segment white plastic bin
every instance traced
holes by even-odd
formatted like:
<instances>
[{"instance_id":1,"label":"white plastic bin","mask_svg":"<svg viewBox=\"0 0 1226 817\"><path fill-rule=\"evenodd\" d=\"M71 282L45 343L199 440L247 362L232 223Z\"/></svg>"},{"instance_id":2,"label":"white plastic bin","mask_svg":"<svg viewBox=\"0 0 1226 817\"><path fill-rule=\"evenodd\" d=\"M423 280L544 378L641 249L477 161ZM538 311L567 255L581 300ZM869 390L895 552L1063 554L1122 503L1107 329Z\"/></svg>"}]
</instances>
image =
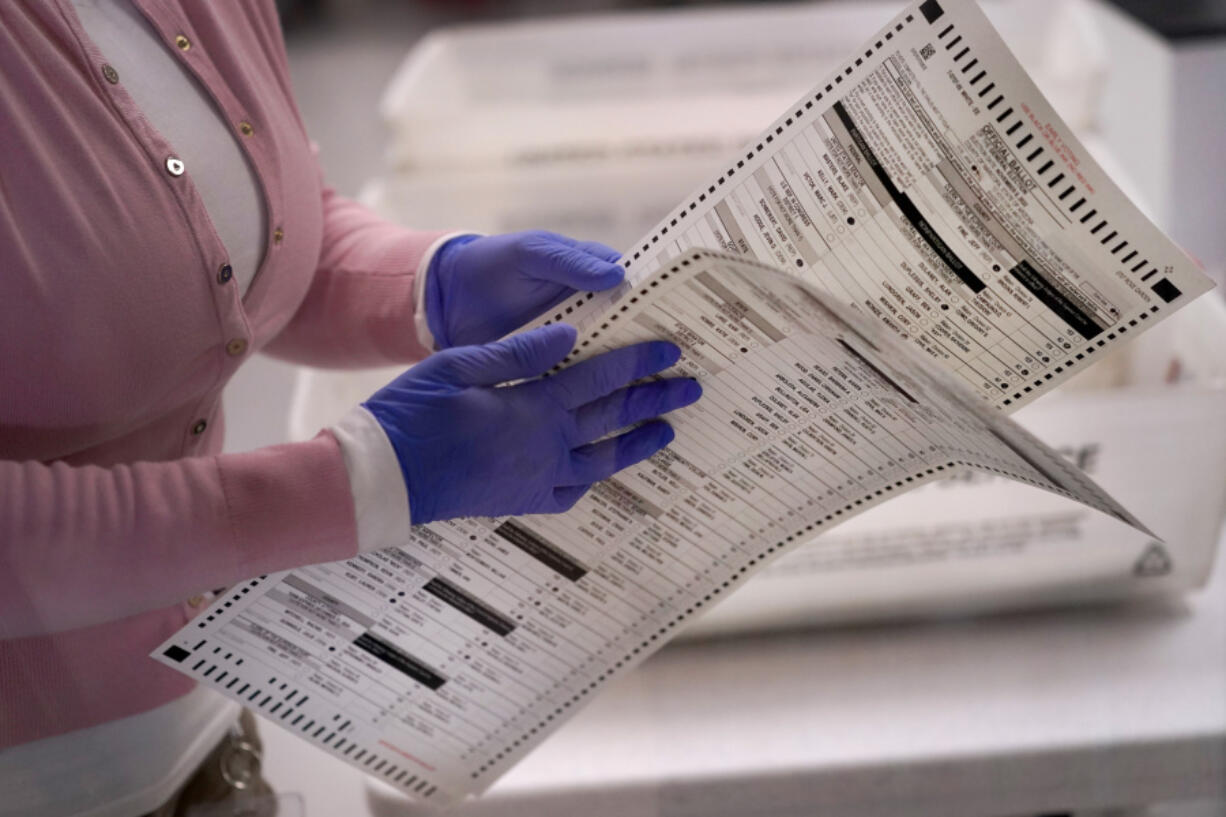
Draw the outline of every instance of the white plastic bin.
<instances>
[{"instance_id":1,"label":"white plastic bin","mask_svg":"<svg viewBox=\"0 0 1226 817\"><path fill-rule=\"evenodd\" d=\"M488 165L532 165L578 161L607 161L663 155L706 154L718 159L736 149L818 81L903 6L901 2L873 0L645 12L454 28L431 33L411 52L391 82L380 106L392 134L391 159L397 172L428 168L468 169ZM1105 67L1104 51L1086 7L1074 0L989 0L984 7L1020 60L1076 132L1091 130Z\"/></svg>"}]
</instances>

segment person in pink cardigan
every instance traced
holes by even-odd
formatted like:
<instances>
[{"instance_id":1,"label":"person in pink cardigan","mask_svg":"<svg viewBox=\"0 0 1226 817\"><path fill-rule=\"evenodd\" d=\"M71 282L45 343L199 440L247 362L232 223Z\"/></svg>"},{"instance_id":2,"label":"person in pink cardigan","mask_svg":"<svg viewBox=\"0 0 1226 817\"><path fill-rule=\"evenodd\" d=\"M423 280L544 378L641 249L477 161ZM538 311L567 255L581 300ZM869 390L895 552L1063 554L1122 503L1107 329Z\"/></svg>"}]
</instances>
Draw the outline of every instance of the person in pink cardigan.
<instances>
[{"instance_id":1,"label":"person in pink cardigan","mask_svg":"<svg viewBox=\"0 0 1226 817\"><path fill-rule=\"evenodd\" d=\"M54 795L12 800L13 759L69 746L63 739L141 717L190 693L192 681L147 659L147 653L202 608L203 593L252 576L403 542L408 525L451 516L564 510L592 482L665 446L672 435L657 421L594 447L592 439L696 400L697 386L685 380L621 388L676 361L676 348L659 342L615 353L585 374L601 420L576 437L576 405L561 406L543 391L492 386L545 371L569 352L574 333L557 326L490 343L573 291L616 286L622 271L609 249L539 232L487 238L415 231L390 224L325 186L291 93L286 57L272 0L214 3L165 0L25 0L0 4L0 745L0 805L39 801L42 814L58 813ZM235 371L257 352L310 365L356 367L412 363L437 348L437 364L408 372L340 423L309 441L223 455L222 390ZM509 474L519 436L542 467ZM476 428L487 429L475 445L440 444Z\"/></svg>"}]
</instances>

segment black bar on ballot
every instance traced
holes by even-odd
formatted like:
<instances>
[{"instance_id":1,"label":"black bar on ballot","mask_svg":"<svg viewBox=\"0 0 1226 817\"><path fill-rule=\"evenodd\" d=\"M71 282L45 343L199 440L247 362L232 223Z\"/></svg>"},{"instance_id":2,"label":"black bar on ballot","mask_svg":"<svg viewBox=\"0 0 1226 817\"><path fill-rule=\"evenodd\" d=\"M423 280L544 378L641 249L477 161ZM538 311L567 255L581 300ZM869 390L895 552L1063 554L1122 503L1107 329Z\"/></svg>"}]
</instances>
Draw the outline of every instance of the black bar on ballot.
<instances>
[{"instance_id":1,"label":"black bar on ballot","mask_svg":"<svg viewBox=\"0 0 1226 817\"><path fill-rule=\"evenodd\" d=\"M878 377L902 395L905 399L914 404L918 404L918 401L908 392L899 385L894 379L889 376L871 361L857 350L840 337L839 342L845 349L849 353L875 373Z\"/></svg>"},{"instance_id":2,"label":"black bar on ballot","mask_svg":"<svg viewBox=\"0 0 1226 817\"><path fill-rule=\"evenodd\" d=\"M498 635L505 636L511 633L515 628L515 624L507 618L445 579L435 576L422 589Z\"/></svg>"},{"instance_id":3,"label":"black bar on ballot","mask_svg":"<svg viewBox=\"0 0 1226 817\"><path fill-rule=\"evenodd\" d=\"M501 524L494 532L518 548L569 580L578 581L587 573L587 569L550 543L525 528L510 521Z\"/></svg>"},{"instance_id":4,"label":"black bar on ballot","mask_svg":"<svg viewBox=\"0 0 1226 817\"><path fill-rule=\"evenodd\" d=\"M1049 282L1024 259L1010 270L1010 274L1036 298L1085 339L1089 340L1102 333L1103 329L1088 315Z\"/></svg>"},{"instance_id":5,"label":"black bar on ballot","mask_svg":"<svg viewBox=\"0 0 1226 817\"><path fill-rule=\"evenodd\" d=\"M987 287L984 282L969 269L937 233L906 194L897 188L857 127L851 119L842 103L837 101L832 108L854 141L855 145L904 217L916 230L921 238L950 269L976 295Z\"/></svg>"},{"instance_id":6,"label":"black bar on ballot","mask_svg":"<svg viewBox=\"0 0 1226 817\"><path fill-rule=\"evenodd\" d=\"M352 644L432 690L437 690L445 684L447 679L440 675L431 668L406 653L395 646L369 633L362 633Z\"/></svg>"}]
</instances>

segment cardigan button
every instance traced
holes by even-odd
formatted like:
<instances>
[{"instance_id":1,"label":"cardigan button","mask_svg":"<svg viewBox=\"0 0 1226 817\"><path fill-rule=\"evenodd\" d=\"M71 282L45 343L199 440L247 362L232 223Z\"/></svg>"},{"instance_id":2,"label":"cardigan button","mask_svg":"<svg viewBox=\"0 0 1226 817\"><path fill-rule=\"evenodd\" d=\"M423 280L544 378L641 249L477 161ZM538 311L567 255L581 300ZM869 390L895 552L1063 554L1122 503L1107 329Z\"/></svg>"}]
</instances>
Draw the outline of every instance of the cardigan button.
<instances>
[{"instance_id":1,"label":"cardigan button","mask_svg":"<svg viewBox=\"0 0 1226 817\"><path fill-rule=\"evenodd\" d=\"M229 356L236 357L241 355L246 351L248 344L246 340L242 338L236 338L229 341L226 346L226 351Z\"/></svg>"},{"instance_id":2,"label":"cardigan button","mask_svg":"<svg viewBox=\"0 0 1226 817\"><path fill-rule=\"evenodd\" d=\"M242 121L238 123L238 127L242 135L246 137L250 137L255 133L254 128L250 122L246 121Z\"/></svg>"},{"instance_id":3,"label":"cardigan button","mask_svg":"<svg viewBox=\"0 0 1226 817\"><path fill-rule=\"evenodd\" d=\"M185 171L185 165L182 160L173 156L166 158L165 164L166 170L171 176L178 177L182 175Z\"/></svg>"},{"instance_id":4,"label":"cardigan button","mask_svg":"<svg viewBox=\"0 0 1226 817\"><path fill-rule=\"evenodd\" d=\"M192 426L191 431L192 434L197 436L203 433L207 427L207 421L203 419L200 419Z\"/></svg>"},{"instance_id":5,"label":"cardigan button","mask_svg":"<svg viewBox=\"0 0 1226 817\"><path fill-rule=\"evenodd\" d=\"M221 265L218 270L217 279L220 284L228 283L233 278L233 270L230 264L226 263Z\"/></svg>"},{"instance_id":6,"label":"cardigan button","mask_svg":"<svg viewBox=\"0 0 1226 817\"><path fill-rule=\"evenodd\" d=\"M101 72L105 80L111 84L117 84L119 81L119 76L117 70L109 64L104 64L101 68Z\"/></svg>"},{"instance_id":7,"label":"cardigan button","mask_svg":"<svg viewBox=\"0 0 1226 817\"><path fill-rule=\"evenodd\" d=\"M204 596L199 594L191 596L187 601L188 605L194 609L198 609L205 605L206 600Z\"/></svg>"},{"instance_id":8,"label":"cardigan button","mask_svg":"<svg viewBox=\"0 0 1226 817\"><path fill-rule=\"evenodd\" d=\"M182 51L187 52L191 47L191 41L184 35L181 34L176 36L175 41L176 46Z\"/></svg>"},{"instance_id":9,"label":"cardigan button","mask_svg":"<svg viewBox=\"0 0 1226 817\"><path fill-rule=\"evenodd\" d=\"M274 243L278 245L283 241L284 237L284 232L282 228L278 227L274 230L272 238Z\"/></svg>"}]
</instances>

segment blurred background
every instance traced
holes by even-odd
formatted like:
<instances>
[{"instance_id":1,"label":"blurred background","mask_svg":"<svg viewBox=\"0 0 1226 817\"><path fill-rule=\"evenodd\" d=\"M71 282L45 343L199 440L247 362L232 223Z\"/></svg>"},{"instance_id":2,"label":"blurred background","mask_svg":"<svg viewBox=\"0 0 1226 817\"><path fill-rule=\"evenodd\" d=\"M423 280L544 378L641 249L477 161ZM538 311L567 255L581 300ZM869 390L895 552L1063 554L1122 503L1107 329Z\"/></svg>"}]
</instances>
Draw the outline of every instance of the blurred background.
<instances>
[{"instance_id":1,"label":"blurred background","mask_svg":"<svg viewBox=\"0 0 1226 817\"><path fill-rule=\"evenodd\" d=\"M464 813L562 815L583 808L610 814L941 815L1067 814L1121 817L1221 817L1226 814L1226 575L1220 561L1209 591L1188 604L1147 612L1091 611L893 629L761 634L751 639L672 647L598 701L512 775L495 797ZM279 0L297 99L330 184L392 219L414 227L507 231L537 226L626 248L732 153L905 4L888 0L773 3L353 0ZM1226 103L1226 2L1155 0L984 0L983 6L1028 72L1100 164L1152 219L1221 281L1226 262ZM228 450L241 450L312 435L387 380L393 372L322 373L257 358L241 369L226 393ZM409 814L404 801L307 744L267 727L269 774L281 792L301 792L309 814ZM1221 384L1226 326L1216 306L1129 359L1097 366L1074 388L1098 392L1166 379L1176 348L1187 378ZM648 758L710 777L710 786L688 789L637 778ZM677 761L667 747L681 733L694 757ZM794 725L807 720L830 734L797 736ZM706 807L688 796L714 791Z\"/></svg>"},{"instance_id":2,"label":"blurred background","mask_svg":"<svg viewBox=\"0 0 1226 817\"><path fill-rule=\"evenodd\" d=\"M396 70L423 36L443 26L482 26L513 27L542 20L566 20L592 42L571 42L577 53L589 47L605 57L616 52L616 35L634 35L633 29L611 34L604 29L610 15L645 11L642 31L650 28L651 11L679 14L737 9L765 17L785 6L796 8L820 6L864 9L863 28L850 24L833 35L849 49L904 3L855 0L850 2L734 4L699 0L510 0L437 0L279 0L300 105L310 130L325 147L324 164L332 181L343 192L356 195L362 184L385 170L389 132L376 113L379 100ZM1094 79L1106 85L1097 99L1084 99L1080 118L1097 117L1113 148L1129 164L1165 130L1188 130L1205 123L1208 137L1221 136L1225 124L1221 105L1210 105L1200 121L1165 122L1151 115L1141 121L1131 117L1128 127L1118 126L1117 87L1127 87L1134 101L1159 105L1162 111L1177 103L1178 85L1172 71L1175 54L1195 56L1193 71L1209 80L1221 79L1220 44L1226 29L1226 3L1221 0L1109 0L1072 4L1035 1L1026 15L1038 17L1032 29L1052 36L1069 16L1068 6L1078 4L1100 30L1098 43L1077 42L1084 30L1052 48L1090 45L1111 50L1097 55L1114 69ZM1169 159L1150 154L1145 168L1130 167L1154 208L1165 208L1168 196L1154 176ZM1149 75L1152 84L1164 85L1165 98L1145 99L1131 81L1134 73ZM627 67L592 60L586 69L613 72ZM702 37L701 26L691 27L682 36ZM1028 5L987 0L986 7ZM795 43L776 44L776 50L795 48ZM673 41L684 49L695 44ZM771 48L760 41L753 49Z\"/></svg>"}]
</instances>

